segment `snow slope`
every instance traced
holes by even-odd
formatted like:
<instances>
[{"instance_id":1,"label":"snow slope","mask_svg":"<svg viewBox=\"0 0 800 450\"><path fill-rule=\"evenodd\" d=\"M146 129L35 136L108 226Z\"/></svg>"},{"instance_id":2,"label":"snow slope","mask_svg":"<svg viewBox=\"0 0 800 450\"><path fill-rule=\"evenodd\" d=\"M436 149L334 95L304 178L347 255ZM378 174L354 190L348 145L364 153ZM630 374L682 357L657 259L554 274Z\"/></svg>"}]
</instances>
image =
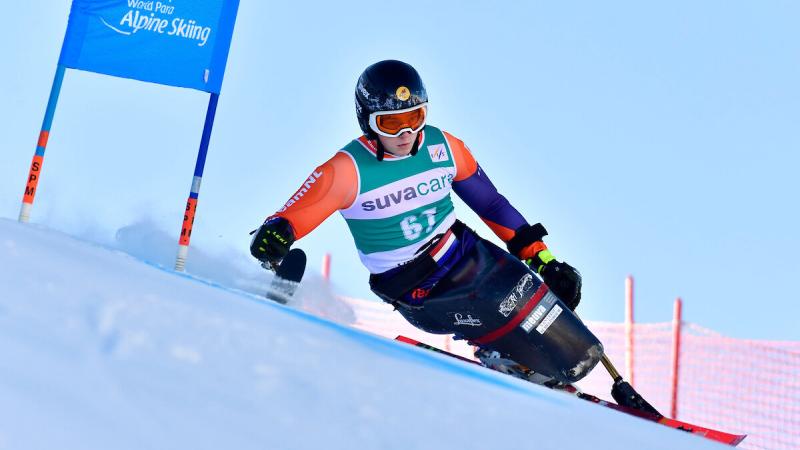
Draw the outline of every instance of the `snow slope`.
<instances>
[{"instance_id":1,"label":"snow slope","mask_svg":"<svg viewBox=\"0 0 800 450\"><path fill-rule=\"evenodd\" d=\"M259 296L196 276L177 274L124 253L39 227L0 219L0 449L405 449L578 449L685 449L720 448L715 443L620 414L527 383L353 329L343 320L332 322L292 308L264 301ZM305 293L313 296L313 281Z\"/></svg>"}]
</instances>

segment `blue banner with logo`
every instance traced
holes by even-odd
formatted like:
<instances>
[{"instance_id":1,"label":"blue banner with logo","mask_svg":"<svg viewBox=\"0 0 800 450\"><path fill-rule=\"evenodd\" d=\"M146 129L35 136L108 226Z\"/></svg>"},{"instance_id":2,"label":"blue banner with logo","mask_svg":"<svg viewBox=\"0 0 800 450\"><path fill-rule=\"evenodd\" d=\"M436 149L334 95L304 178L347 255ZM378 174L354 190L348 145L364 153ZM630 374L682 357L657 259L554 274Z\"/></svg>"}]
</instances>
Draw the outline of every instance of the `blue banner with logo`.
<instances>
[{"instance_id":1,"label":"blue banner with logo","mask_svg":"<svg viewBox=\"0 0 800 450\"><path fill-rule=\"evenodd\" d=\"M190 88L218 94L221 87L233 31L239 0L73 0L67 30L58 64L71 68L168 85Z\"/></svg>"}]
</instances>

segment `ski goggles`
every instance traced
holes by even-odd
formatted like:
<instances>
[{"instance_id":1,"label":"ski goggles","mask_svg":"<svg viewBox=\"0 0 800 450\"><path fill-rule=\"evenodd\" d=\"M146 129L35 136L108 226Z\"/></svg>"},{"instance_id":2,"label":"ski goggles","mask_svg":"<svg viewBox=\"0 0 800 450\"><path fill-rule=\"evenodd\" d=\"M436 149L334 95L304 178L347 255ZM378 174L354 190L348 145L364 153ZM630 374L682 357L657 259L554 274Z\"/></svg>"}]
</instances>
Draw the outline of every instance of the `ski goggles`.
<instances>
[{"instance_id":1,"label":"ski goggles","mask_svg":"<svg viewBox=\"0 0 800 450\"><path fill-rule=\"evenodd\" d=\"M391 111L380 111L369 114L369 127L376 133L385 137L396 137L407 131L414 133L419 131L424 127L427 114L427 102L407 109Z\"/></svg>"}]
</instances>

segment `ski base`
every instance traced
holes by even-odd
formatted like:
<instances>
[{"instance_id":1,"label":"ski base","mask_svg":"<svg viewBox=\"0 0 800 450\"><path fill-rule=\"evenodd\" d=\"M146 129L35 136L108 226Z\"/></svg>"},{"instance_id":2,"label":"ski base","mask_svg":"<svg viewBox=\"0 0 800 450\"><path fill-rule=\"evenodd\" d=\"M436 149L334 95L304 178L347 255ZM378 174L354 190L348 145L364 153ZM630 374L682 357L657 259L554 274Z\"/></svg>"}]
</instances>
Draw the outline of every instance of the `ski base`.
<instances>
[{"instance_id":1,"label":"ski base","mask_svg":"<svg viewBox=\"0 0 800 450\"><path fill-rule=\"evenodd\" d=\"M568 393L587 401L624 413L663 425L668 427L687 432L712 440L732 446L736 446L744 440L746 436L728 433L704 427L665 417L660 414L655 414L616 404L582 392L574 386L562 384L551 388L552 389ZM429 345L405 336L397 336L396 340L418 347L452 357L471 364L487 367L477 361L469 359Z\"/></svg>"}]
</instances>

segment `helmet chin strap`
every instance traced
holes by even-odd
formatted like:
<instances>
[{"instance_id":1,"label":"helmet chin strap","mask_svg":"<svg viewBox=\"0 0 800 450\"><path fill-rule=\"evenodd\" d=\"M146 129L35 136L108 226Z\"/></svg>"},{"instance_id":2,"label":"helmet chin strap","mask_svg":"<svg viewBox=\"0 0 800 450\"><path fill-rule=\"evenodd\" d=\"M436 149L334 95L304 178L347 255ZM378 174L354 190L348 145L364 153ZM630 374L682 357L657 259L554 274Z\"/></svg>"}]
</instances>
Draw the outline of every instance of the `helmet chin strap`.
<instances>
[{"instance_id":1,"label":"helmet chin strap","mask_svg":"<svg viewBox=\"0 0 800 450\"><path fill-rule=\"evenodd\" d=\"M418 133L414 143L410 152L410 156L415 156L417 153L419 148L420 138L420 133Z\"/></svg>"},{"instance_id":2,"label":"helmet chin strap","mask_svg":"<svg viewBox=\"0 0 800 450\"><path fill-rule=\"evenodd\" d=\"M377 157L378 161L382 161L384 160L385 152L385 148L382 143L380 139L381 138L376 137L377 145Z\"/></svg>"},{"instance_id":3,"label":"helmet chin strap","mask_svg":"<svg viewBox=\"0 0 800 450\"><path fill-rule=\"evenodd\" d=\"M376 137L377 145L377 157L378 161L383 161L385 156L386 150L380 139ZM418 152L420 140L420 133L418 133L416 137L413 145L410 152L410 156L415 156Z\"/></svg>"}]
</instances>

